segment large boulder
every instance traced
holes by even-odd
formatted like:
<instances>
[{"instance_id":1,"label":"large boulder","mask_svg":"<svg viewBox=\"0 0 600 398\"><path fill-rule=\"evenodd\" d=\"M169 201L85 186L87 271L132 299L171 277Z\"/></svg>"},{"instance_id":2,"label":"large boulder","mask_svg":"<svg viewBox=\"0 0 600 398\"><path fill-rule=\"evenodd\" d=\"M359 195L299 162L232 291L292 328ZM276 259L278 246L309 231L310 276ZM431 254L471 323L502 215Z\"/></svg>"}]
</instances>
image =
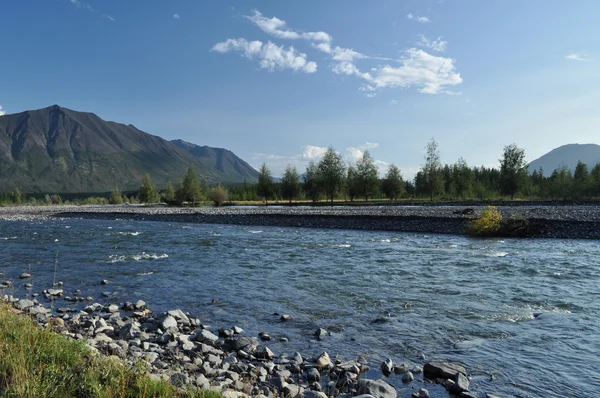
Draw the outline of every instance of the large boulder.
<instances>
[{"instance_id":1,"label":"large boulder","mask_svg":"<svg viewBox=\"0 0 600 398\"><path fill-rule=\"evenodd\" d=\"M358 394L366 394L371 395L375 398L397 398L397 392L395 388L389 384L382 380L359 379L358 388Z\"/></svg>"},{"instance_id":2,"label":"large boulder","mask_svg":"<svg viewBox=\"0 0 600 398\"><path fill-rule=\"evenodd\" d=\"M15 308L22 311L34 306L34 302L32 300L26 299L21 299L13 304Z\"/></svg>"},{"instance_id":3,"label":"large boulder","mask_svg":"<svg viewBox=\"0 0 600 398\"><path fill-rule=\"evenodd\" d=\"M163 315L159 317L158 321L159 323L159 327L164 330L167 330L171 328L177 328L177 322L175 318L168 314L163 314Z\"/></svg>"}]
</instances>

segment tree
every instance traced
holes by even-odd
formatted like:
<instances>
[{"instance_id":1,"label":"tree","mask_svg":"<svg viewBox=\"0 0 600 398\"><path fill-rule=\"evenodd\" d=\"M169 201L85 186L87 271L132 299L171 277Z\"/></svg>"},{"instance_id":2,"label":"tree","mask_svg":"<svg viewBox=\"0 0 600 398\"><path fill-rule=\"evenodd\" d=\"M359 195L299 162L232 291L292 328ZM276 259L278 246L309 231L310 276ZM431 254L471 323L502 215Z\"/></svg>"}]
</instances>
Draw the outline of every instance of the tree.
<instances>
[{"instance_id":1,"label":"tree","mask_svg":"<svg viewBox=\"0 0 600 398\"><path fill-rule=\"evenodd\" d=\"M599 163L595 165L590 174L590 195L595 197L599 197L600 195L600 163Z\"/></svg>"},{"instance_id":2,"label":"tree","mask_svg":"<svg viewBox=\"0 0 600 398\"><path fill-rule=\"evenodd\" d=\"M346 185L346 190L351 202L360 194L360 181L357 172L356 168L354 166L350 165L347 170Z\"/></svg>"},{"instance_id":3,"label":"tree","mask_svg":"<svg viewBox=\"0 0 600 398\"><path fill-rule=\"evenodd\" d=\"M123 204L123 197L119 189L117 188L115 188L111 193L111 195L109 199L109 204L117 205L119 204Z\"/></svg>"},{"instance_id":4,"label":"tree","mask_svg":"<svg viewBox=\"0 0 600 398\"><path fill-rule=\"evenodd\" d=\"M356 162L356 172L359 183L359 192L368 202L368 198L373 196L377 193L379 184L378 175L378 171L373 159L368 151L365 151L360 159Z\"/></svg>"},{"instance_id":5,"label":"tree","mask_svg":"<svg viewBox=\"0 0 600 398\"><path fill-rule=\"evenodd\" d=\"M219 184L219 185L211 189L209 194L210 200L212 200L215 206L220 206L228 200L229 194L228 190L226 188Z\"/></svg>"},{"instance_id":6,"label":"tree","mask_svg":"<svg viewBox=\"0 0 600 398\"><path fill-rule=\"evenodd\" d=\"M442 193L444 189L444 182L442 172L442 167L437 143L433 137L426 146L425 164L422 168L425 186L431 201L435 195L436 196Z\"/></svg>"},{"instance_id":7,"label":"tree","mask_svg":"<svg viewBox=\"0 0 600 398\"><path fill-rule=\"evenodd\" d=\"M564 165L554 170L550 178L551 193L553 198L567 200L572 194L572 190L573 176L569 168Z\"/></svg>"},{"instance_id":8,"label":"tree","mask_svg":"<svg viewBox=\"0 0 600 398\"><path fill-rule=\"evenodd\" d=\"M381 186L383 192L385 196L391 200L395 200L403 195L405 191L405 184L402 178L399 168L394 165L395 164L390 164L387 171L386 175L383 180Z\"/></svg>"},{"instance_id":9,"label":"tree","mask_svg":"<svg viewBox=\"0 0 600 398\"><path fill-rule=\"evenodd\" d=\"M146 204L158 202L159 196L157 192L154 184L149 174L145 174L144 178L142 180L142 184L139 190L138 196L141 203L146 203Z\"/></svg>"},{"instance_id":10,"label":"tree","mask_svg":"<svg viewBox=\"0 0 600 398\"><path fill-rule=\"evenodd\" d=\"M300 194L300 184L298 172L294 166L288 165L285 170L281 183L281 190L282 198L289 201L291 205L292 200L296 200Z\"/></svg>"},{"instance_id":11,"label":"tree","mask_svg":"<svg viewBox=\"0 0 600 398\"><path fill-rule=\"evenodd\" d=\"M259 172L258 181L257 192L259 196L264 198L266 204L268 204L268 200L273 194L273 184L271 172L267 166L264 162L261 167Z\"/></svg>"},{"instance_id":12,"label":"tree","mask_svg":"<svg viewBox=\"0 0 600 398\"><path fill-rule=\"evenodd\" d=\"M333 148L329 147L318 165L318 170L319 180L326 195L332 203L335 197L343 186L346 169L343 161L341 155L335 152Z\"/></svg>"},{"instance_id":13,"label":"tree","mask_svg":"<svg viewBox=\"0 0 600 398\"><path fill-rule=\"evenodd\" d=\"M319 180L319 176L318 167L312 159L308 164L305 173L303 185L303 189L306 194L312 201L314 203L318 200L321 194L321 184Z\"/></svg>"},{"instance_id":14,"label":"tree","mask_svg":"<svg viewBox=\"0 0 600 398\"><path fill-rule=\"evenodd\" d=\"M472 188L473 182L473 172L468 166L465 160L461 156L456 163L452 167L452 173L453 187L457 196L461 197L463 199L470 194Z\"/></svg>"},{"instance_id":15,"label":"tree","mask_svg":"<svg viewBox=\"0 0 600 398\"><path fill-rule=\"evenodd\" d=\"M185 175L183 181L179 185L177 190L175 194L176 200L179 204L186 202L190 202L193 206L202 199L202 192L200 186L198 175L193 167L190 167Z\"/></svg>"},{"instance_id":16,"label":"tree","mask_svg":"<svg viewBox=\"0 0 600 398\"><path fill-rule=\"evenodd\" d=\"M167 186L165 189L163 193L162 198L164 202L168 204L173 202L175 199L175 191L170 180L167 182Z\"/></svg>"},{"instance_id":17,"label":"tree","mask_svg":"<svg viewBox=\"0 0 600 398\"><path fill-rule=\"evenodd\" d=\"M24 196L19 189L19 188L16 187L12 192L11 197L12 195L12 202L15 204L20 205L24 200Z\"/></svg>"},{"instance_id":18,"label":"tree","mask_svg":"<svg viewBox=\"0 0 600 398\"><path fill-rule=\"evenodd\" d=\"M575 169L573 177L573 189L575 196L581 198L589 195L590 187L590 176L587 165L579 160Z\"/></svg>"},{"instance_id":19,"label":"tree","mask_svg":"<svg viewBox=\"0 0 600 398\"><path fill-rule=\"evenodd\" d=\"M515 143L504 147L503 157L499 159L501 167L500 170L500 174L501 190L503 194L507 194L511 196L511 200L514 199L514 195L521 189L526 181L527 173L524 149L518 148Z\"/></svg>"}]
</instances>

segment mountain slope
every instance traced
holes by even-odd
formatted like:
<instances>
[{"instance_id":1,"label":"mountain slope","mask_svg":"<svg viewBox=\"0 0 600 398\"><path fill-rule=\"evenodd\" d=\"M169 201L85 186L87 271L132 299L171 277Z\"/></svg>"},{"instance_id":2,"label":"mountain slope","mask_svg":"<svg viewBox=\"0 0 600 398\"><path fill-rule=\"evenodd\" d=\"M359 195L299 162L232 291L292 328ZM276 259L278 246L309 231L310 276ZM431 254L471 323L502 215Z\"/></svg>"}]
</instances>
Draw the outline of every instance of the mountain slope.
<instances>
[{"instance_id":1,"label":"mountain slope","mask_svg":"<svg viewBox=\"0 0 600 398\"><path fill-rule=\"evenodd\" d=\"M244 178L250 181L254 181L258 179L258 172L254 169L246 162L227 149L204 146L199 146L179 139L170 141L180 148L185 150L205 163L222 173L227 174L234 174Z\"/></svg>"},{"instance_id":2,"label":"mountain slope","mask_svg":"<svg viewBox=\"0 0 600 398\"><path fill-rule=\"evenodd\" d=\"M78 193L107 192L117 187L122 190L133 190L139 188L139 182L145 173L149 173L157 185L162 188L169 179L175 184L183 175L189 166L193 166L201 177L205 178L209 183L243 181L245 176L216 169L204 160L195 156L164 139L144 132L131 125L105 121L94 114L75 111L55 105L47 108L8 115L0 116L0 191L7 191L17 187L28 193L43 192Z\"/></svg>"},{"instance_id":3,"label":"mountain slope","mask_svg":"<svg viewBox=\"0 0 600 398\"><path fill-rule=\"evenodd\" d=\"M564 165L572 171L574 171L578 161L582 161L583 163L587 164L589 169L593 168L598 163L600 163L600 145L592 144L569 144L554 149L541 157L533 161L527 166L530 173L542 167L545 176L550 176L554 170Z\"/></svg>"}]
</instances>

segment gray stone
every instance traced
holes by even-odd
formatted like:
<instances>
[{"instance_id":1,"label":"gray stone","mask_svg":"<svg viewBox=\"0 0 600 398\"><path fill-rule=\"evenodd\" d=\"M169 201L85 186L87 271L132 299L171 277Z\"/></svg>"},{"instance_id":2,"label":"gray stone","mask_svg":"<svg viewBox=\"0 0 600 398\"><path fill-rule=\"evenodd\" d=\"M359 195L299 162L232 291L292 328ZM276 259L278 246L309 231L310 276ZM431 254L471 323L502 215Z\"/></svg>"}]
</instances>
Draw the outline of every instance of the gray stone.
<instances>
[{"instance_id":1,"label":"gray stone","mask_svg":"<svg viewBox=\"0 0 600 398\"><path fill-rule=\"evenodd\" d=\"M168 314L175 318L175 319L180 321L183 325L190 325L190 321L186 314L184 312L179 309L174 310L168 311Z\"/></svg>"},{"instance_id":2,"label":"gray stone","mask_svg":"<svg viewBox=\"0 0 600 398\"><path fill-rule=\"evenodd\" d=\"M307 378L308 382L318 382L321 380L321 376L319 371L315 368L311 368L307 370Z\"/></svg>"},{"instance_id":3,"label":"gray stone","mask_svg":"<svg viewBox=\"0 0 600 398\"><path fill-rule=\"evenodd\" d=\"M396 374L400 374L405 373L409 371L409 367L407 364L403 363L401 364L396 364L394 367L394 371Z\"/></svg>"},{"instance_id":4,"label":"gray stone","mask_svg":"<svg viewBox=\"0 0 600 398\"><path fill-rule=\"evenodd\" d=\"M415 374L419 374L423 372L423 367L416 365L411 370L412 373Z\"/></svg>"},{"instance_id":5,"label":"gray stone","mask_svg":"<svg viewBox=\"0 0 600 398\"><path fill-rule=\"evenodd\" d=\"M385 376L389 376L394 368L392 359L390 358L389 358L381 364L381 368L382 372Z\"/></svg>"},{"instance_id":6,"label":"gray stone","mask_svg":"<svg viewBox=\"0 0 600 398\"><path fill-rule=\"evenodd\" d=\"M208 390L210 387L210 381L202 374L200 374L196 379L196 385L200 388L206 390Z\"/></svg>"},{"instance_id":7,"label":"gray stone","mask_svg":"<svg viewBox=\"0 0 600 398\"><path fill-rule=\"evenodd\" d=\"M411 372L407 372L402 375L402 382L405 383L411 383L414 379L414 377L412 373Z\"/></svg>"},{"instance_id":8,"label":"gray stone","mask_svg":"<svg viewBox=\"0 0 600 398\"><path fill-rule=\"evenodd\" d=\"M107 312L110 313L115 313L119 311L119 307L117 305L113 304L112 304L107 307Z\"/></svg>"},{"instance_id":9,"label":"gray stone","mask_svg":"<svg viewBox=\"0 0 600 398\"><path fill-rule=\"evenodd\" d=\"M31 278L31 274L27 273L23 273L18 277L21 279L27 279Z\"/></svg>"},{"instance_id":10,"label":"gray stone","mask_svg":"<svg viewBox=\"0 0 600 398\"><path fill-rule=\"evenodd\" d=\"M109 284L109 281L105 279L103 280L101 280L101 285L105 285Z\"/></svg>"},{"instance_id":11,"label":"gray stone","mask_svg":"<svg viewBox=\"0 0 600 398\"><path fill-rule=\"evenodd\" d=\"M218 336L217 336L209 331L204 329L195 334L195 340L204 343L210 344L214 343L218 340Z\"/></svg>"},{"instance_id":12,"label":"gray stone","mask_svg":"<svg viewBox=\"0 0 600 398\"><path fill-rule=\"evenodd\" d=\"M272 339L270 335L266 332L260 332L258 335L261 340L264 341L270 341Z\"/></svg>"},{"instance_id":13,"label":"gray stone","mask_svg":"<svg viewBox=\"0 0 600 398\"><path fill-rule=\"evenodd\" d=\"M465 375L461 373L457 373L455 376L454 380L455 384L455 393L469 392L470 383L466 376Z\"/></svg>"},{"instance_id":14,"label":"gray stone","mask_svg":"<svg viewBox=\"0 0 600 398\"><path fill-rule=\"evenodd\" d=\"M319 355L315 361L316 366L324 368L329 368L333 366L333 364L327 352L323 352L323 353Z\"/></svg>"},{"instance_id":15,"label":"gray stone","mask_svg":"<svg viewBox=\"0 0 600 398\"><path fill-rule=\"evenodd\" d=\"M236 337L238 338L225 339L223 346L227 349L231 351L238 351L243 350L247 352L252 352L258 345L258 339L251 337Z\"/></svg>"},{"instance_id":16,"label":"gray stone","mask_svg":"<svg viewBox=\"0 0 600 398\"><path fill-rule=\"evenodd\" d=\"M268 347L264 346L260 346L255 350L254 354L257 358L261 359L265 359L269 360L274 358L276 356L275 355Z\"/></svg>"},{"instance_id":17,"label":"gray stone","mask_svg":"<svg viewBox=\"0 0 600 398\"><path fill-rule=\"evenodd\" d=\"M478 398L478 396L477 395L470 392L463 392L458 396L461 398ZM492 398L495 396L491 396ZM488 397L490 397L489 394Z\"/></svg>"},{"instance_id":18,"label":"gray stone","mask_svg":"<svg viewBox=\"0 0 600 398\"><path fill-rule=\"evenodd\" d=\"M158 325L161 329L166 330L170 329L171 328L177 328L177 322L175 318L170 315L166 314L164 314L159 317L158 321Z\"/></svg>"},{"instance_id":19,"label":"gray stone","mask_svg":"<svg viewBox=\"0 0 600 398\"><path fill-rule=\"evenodd\" d=\"M16 308L22 311L34 306L34 302L31 300L25 299L21 299L13 304L15 308Z\"/></svg>"},{"instance_id":20,"label":"gray stone","mask_svg":"<svg viewBox=\"0 0 600 398\"><path fill-rule=\"evenodd\" d=\"M320 328L315 331L314 336L319 340L321 340L326 337L329 336L329 332L326 329Z\"/></svg>"},{"instance_id":21,"label":"gray stone","mask_svg":"<svg viewBox=\"0 0 600 398\"><path fill-rule=\"evenodd\" d=\"M305 398L327 398L327 396L324 392L318 391L305 391L303 395L304 397Z\"/></svg>"},{"instance_id":22,"label":"gray stone","mask_svg":"<svg viewBox=\"0 0 600 398\"><path fill-rule=\"evenodd\" d=\"M124 340L131 340L135 338L139 335L141 331L137 323L133 322L125 324L123 327L120 328L119 333L119 338L120 338Z\"/></svg>"},{"instance_id":23,"label":"gray stone","mask_svg":"<svg viewBox=\"0 0 600 398\"><path fill-rule=\"evenodd\" d=\"M437 378L449 379L453 379L457 373L461 373L466 376L466 371L464 367L460 364L447 362L437 361L432 361L427 363L426 363L423 369L425 377L434 380Z\"/></svg>"},{"instance_id":24,"label":"gray stone","mask_svg":"<svg viewBox=\"0 0 600 398\"><path fill-rule=\"evenodd\" d=\"M240 335L238 334L243 334L244 332L245 331L241 328L237 326L233 326L232 329L235 332L233 333Z\"/></svg>"},{"instance_id":25,"label":"gray stone","mask_svg":"<svg viewBox=\"0 0 600 398\"><path fill-rule=\"evenodd\" d=\"M361 379L358 383L358 394L367 394L371 395L375 398L397 398L397 392L395 388L389 384L382 380Z\"/></svg>"},{"instance_id":26,"label":"gray stone","mask_svg":"<svg viewBox=\"0 0 600 398\"><path fill-rule=\"evenodd\" d=\"M177 387L182 387L188 385L190 381L188 375L183 373L175 373L171 376L170 380L172 384Z\"/></svg>"},{"instance_id":27,"label":"gray stone","mask_svg":"<svg viewBox=\"0 0 600 398\"><path fill-rule=\"evenodd\" d=\"M62 289L48 289L47 292L50 296L60 296L64 294L64 290Z\"/></svg>"},{"instance_id":28,"label":"gray stone","mask_svg":"<svg viewBox=\"0 0 600 398\"><path fill-rule=\"evenodd\" d=\"M291 361L299 365L303 363L303 359L302 355L298 352L296 352L292 355L291 360Z\"/></svg>"},{"instance_id":29,"label":"gray stone","mask_svg":"<svg viewBox=\"0 0 600 398\"><path fill-rule=\"evenodd\" d=\"M284 387L282 391L283 391L285 397L292 397L292 398L297 396L300 395L301 389L298 385L289 384L288 385Z\"/></svg>"},{"instance_id":30,"label":"gray stone","mask_svg":"<svg viewBox=\"0 0 600 398\"><path fill-rule=\"evenodd\" d=\"M285 314L280 317L281 322L282 321L288 321L292 319L292 316L288 314Z\"/></svg>"},{"instance_id":31,"label":"gray stone","mask_svg":"<svg viewBox=\"0 0 600 398\"><path fill-rule=\"evenodd\" d=\"M427 389L423 388L419 388L421 389L417 392L417 397L420 398L430 398L430 395Z\"/></svg>"}]
</instances>

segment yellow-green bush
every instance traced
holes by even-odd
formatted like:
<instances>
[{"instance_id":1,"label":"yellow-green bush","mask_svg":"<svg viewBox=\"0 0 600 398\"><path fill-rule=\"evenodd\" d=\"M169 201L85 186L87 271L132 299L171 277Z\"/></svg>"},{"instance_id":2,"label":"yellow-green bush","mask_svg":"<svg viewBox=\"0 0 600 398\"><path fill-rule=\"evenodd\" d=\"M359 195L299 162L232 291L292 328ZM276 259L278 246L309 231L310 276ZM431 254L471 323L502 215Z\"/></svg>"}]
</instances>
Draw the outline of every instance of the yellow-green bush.
<instances>
[{"instance_id":1,"label":"yellow-green bush","mask_svg":"<svg viewBox=\"0 0 600 398\"><path fill-rule=\"evenodd\" d=\"M487 236L493 236L499 233L501 229L502 225L503 217L495 206L489 206L481 213L480 217L472 221L469 226L469 231L472 236L484 237Z\"/></svg>"}]
</instances>

